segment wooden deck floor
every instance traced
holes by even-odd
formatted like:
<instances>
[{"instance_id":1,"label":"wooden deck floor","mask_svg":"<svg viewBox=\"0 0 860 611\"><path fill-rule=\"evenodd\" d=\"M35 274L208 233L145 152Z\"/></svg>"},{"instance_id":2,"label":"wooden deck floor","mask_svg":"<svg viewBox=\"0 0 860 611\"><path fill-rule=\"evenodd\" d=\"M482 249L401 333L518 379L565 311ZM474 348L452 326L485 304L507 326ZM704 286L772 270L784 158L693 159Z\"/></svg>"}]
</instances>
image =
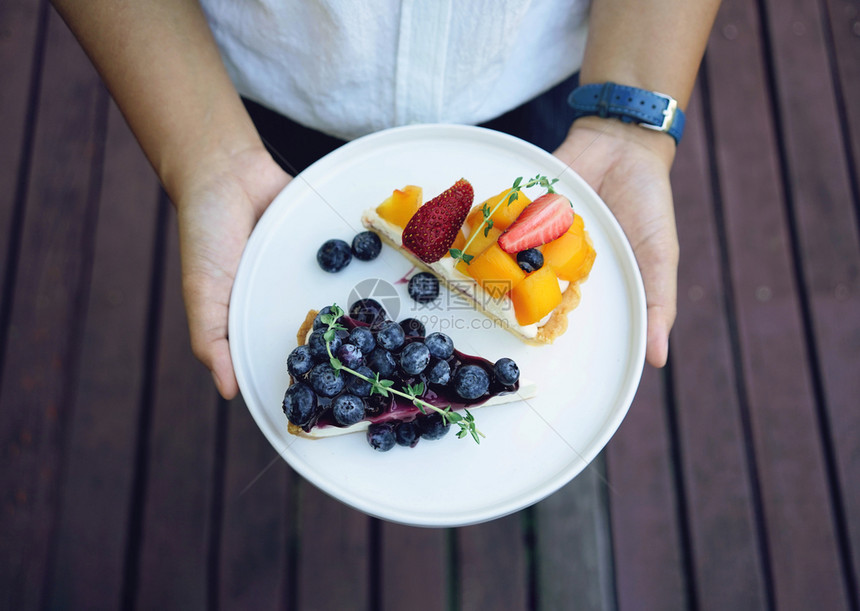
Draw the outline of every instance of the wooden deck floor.
<instances>
[{"instance_id":1,"label":"wooden deck floor","mask_svg":"<svg viewBox=\"0 0 860 611\"><path fill-rule=\"evenodd\" d=\"M190 355L181 301L174 213L86 58L53 10L37 0L4 0L0 5L0 606L5 609L520 609L858 609L860 601L860 17L857 0L725 0L712 36L673 175L682 252L678 317L666 370L647 370L629 415L597 463L561 491L529 510L485 525L449 530L414 529L373 520L327 498L293 473L262 437L241 401L219 401L207 373Z\"/></svg>"}]
</instances>

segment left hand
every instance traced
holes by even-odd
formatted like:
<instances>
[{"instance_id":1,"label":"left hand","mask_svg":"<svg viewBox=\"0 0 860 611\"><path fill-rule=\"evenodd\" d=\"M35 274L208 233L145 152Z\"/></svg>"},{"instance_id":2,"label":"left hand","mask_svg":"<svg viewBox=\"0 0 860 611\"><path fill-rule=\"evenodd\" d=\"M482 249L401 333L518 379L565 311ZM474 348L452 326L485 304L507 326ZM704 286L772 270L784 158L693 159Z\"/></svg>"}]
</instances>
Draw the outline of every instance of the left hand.
<instances>
[{"instance_id":1,"label":"left hand","mask_svg":"<svg viewBox=\"0 0 860 611\"><path fill-rule=\"evenodd\" d=\"M235 274L244 248L254 226L266 208L290 179L262 147L256 150L249 150L204 166L196 175L200 180L192 180L176 203L179 229L183 292L193 353L211 372L219 393L228 400L239 392L228 345L228 307Z\"/></svg>"},{"instance_id":2,"label":"left hand","mask_svg":"<svg viewBox=\"0 0 860 611\"><path fill-rule=\"evenodd\" d=\"M632 247L642 274L647 304L647 340L646 359L652 366L661 367L667 362L669 334L675 320L677 304L677 275L679 250L669 172L677 146L670 136L614 120L588 117L575 121L566 139L554 154L584 178L607 204L623 228Z\"/></svg>"}]
</instances>

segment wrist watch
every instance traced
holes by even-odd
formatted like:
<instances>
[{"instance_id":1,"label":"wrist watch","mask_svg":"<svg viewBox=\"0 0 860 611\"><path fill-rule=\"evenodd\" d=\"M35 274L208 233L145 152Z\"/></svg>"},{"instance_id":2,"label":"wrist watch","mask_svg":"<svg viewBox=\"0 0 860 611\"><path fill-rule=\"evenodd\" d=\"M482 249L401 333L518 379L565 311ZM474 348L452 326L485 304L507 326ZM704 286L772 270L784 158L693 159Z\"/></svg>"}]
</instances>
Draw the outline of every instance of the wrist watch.
<instances>
[{"instance_id":1,"label":"wrist watch","mask_svg":"<svg viewBox=\"0 0 860 611\"><path fill-rule=\"evenodd\" d=\"M614 118L626 123L635 123L645 128L666 133L679 143L684 130L685 116L674 98L664 94L610 82L583 85L573 90L568 98L568 103L575 111L575 119L587 116L598 116L602 118Z\"/></svg>"}]
</instances>

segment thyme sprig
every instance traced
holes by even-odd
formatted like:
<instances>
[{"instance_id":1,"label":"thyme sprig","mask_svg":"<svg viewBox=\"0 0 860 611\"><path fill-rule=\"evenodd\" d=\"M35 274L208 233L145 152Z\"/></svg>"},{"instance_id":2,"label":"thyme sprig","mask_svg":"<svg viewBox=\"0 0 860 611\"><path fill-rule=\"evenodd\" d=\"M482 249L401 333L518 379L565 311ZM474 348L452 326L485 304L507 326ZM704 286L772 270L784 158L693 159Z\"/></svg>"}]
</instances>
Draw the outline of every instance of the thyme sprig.
<instances>
[{"instance_id":1,"label":"thyme sprig","mask_svg":"<svg viewBox=\"0 0 860 611\"><path fill-rule=\"evenodd\" d=\"M475 256L465 253L478 234L478 230L483 226L484 237L487 237L493 226L492 216L503 204L508 205L517 200L522 189L537 186L545 188L548 193L555 193L553 186L559 178L550 179L543 175L538 174L524 183L522 176L516 178L511 187L492 208L486 202L482 208L482 220L480 225L474 229L462 249L450 249L449 253L454 260L460 259L468 265Z\"/></svg>"},{"instance_id":2,"label":"thyme sprig","mask_svg":"<svg viewBox=\"0 0 860 611\"><path fill-rule=\"evenodd\" d=\"M402 391L394 387L394 381L380 378L378 371L372 378L364 375L344 365L331 351L331 343L339 330L347 330L344 326L338 322L344 311L334 303L329 312L320 317L321 322L328 326L323 335L332 368L338 373L344 371L371 384L371 395L375 393L388 398L389 393L399 396L408 400L425 415L429 409L441 415L444 425L456 424L461 428L457 433L457 438L463 438L469 435L474 439L476 443L480 443L480 438L485 436L476 426L474 417L466 408L463 415L453 410L450 405L443 408L438 407L427 402L420 398L426 390L423 381L413 385L408 385Z\"/></svg>"}]
</instances>

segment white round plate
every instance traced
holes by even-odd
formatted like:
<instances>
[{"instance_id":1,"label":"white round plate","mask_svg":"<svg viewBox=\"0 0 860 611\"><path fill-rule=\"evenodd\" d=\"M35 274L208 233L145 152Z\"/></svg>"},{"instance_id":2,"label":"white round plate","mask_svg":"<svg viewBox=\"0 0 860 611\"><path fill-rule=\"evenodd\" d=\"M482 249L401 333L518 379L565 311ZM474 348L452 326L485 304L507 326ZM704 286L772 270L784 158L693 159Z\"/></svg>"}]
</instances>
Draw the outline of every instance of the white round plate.
<instances>
[{"instance_id":1,"label":"white round plate","mask_svg":"<svg viewBox=\"0 0 860 611\"><path fill-rule=\"evenodd\" d=\"M646 332L646 306L639 270L624 234L604 203L580 177L550 154L517 138L482 128L453 125L421 125L391 129L358 139L327 155L292 181L269 207L252 234L240 264L230 303L229 328L231 352L241 392L256 422L277 451L302 476L328 494L370 515L404 524L445 527L477 523L515 512L552 494L584 469L613 436L633 399L643 369ZM539 174L560 179L554 188L569 198L593 239L597 255L591 275L583 285L581 305L569 315L569 330L551 346L528 346L444 290L436 303L423 306L411 301L401 280L413 268L401 254L386 246L374 262L355 260L336 274L323 272L316 262L316 251L327 238L350 240L361 229L360 214L384 201L394 189L411 184L423 187L425 202L464 177L472 183L477 203L507 188L519 175L527 179ZM452 433L437 441L422 441L413 449L398 447L384 454L372 450L361 433L319 440L300 439L289 434L281 400L290 381L284 363L297 342L295 333L309 311L335 302L346 310L357 292L384 300L394 319L423 318L429 331L446 331L460 350L494 361L506 355L518 363L522 376L538 382L538 395L532 399L474 411L478 427L486 436L478 446L470 437L459 439Z\"/></svg>"}]
</instances>

